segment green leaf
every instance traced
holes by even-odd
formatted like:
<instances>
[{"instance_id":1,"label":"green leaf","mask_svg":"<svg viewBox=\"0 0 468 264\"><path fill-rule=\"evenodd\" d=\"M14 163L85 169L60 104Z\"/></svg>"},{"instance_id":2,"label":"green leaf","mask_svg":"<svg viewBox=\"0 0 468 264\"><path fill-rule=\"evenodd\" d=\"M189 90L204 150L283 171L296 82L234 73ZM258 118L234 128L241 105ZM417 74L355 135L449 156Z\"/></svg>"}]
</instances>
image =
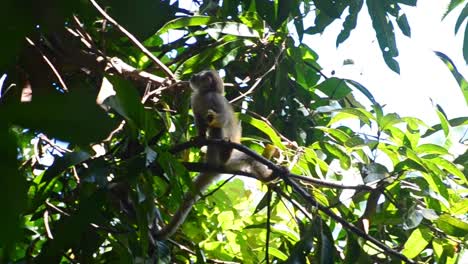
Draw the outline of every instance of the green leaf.
<instances>
[{"instance_id":1,"label":"green leaf","mask_svg":"<svg viewBox=\"0 0 468 264\"><path fill-rule=\"evenodd\" d=\"M334 128L322 127L318 126L314 128L317 129L327 133L336 140L341 143L347 142L350 137L348 134L343 131L339 129Z\"/></svg>"},{"instance_id":2,"label":"green leaf","mask_svg":"<svg viewBox=\"0 0 468 264\"><path fill-rule=\"evenodd\" d=\"M327 224L322 221L320 232L320 263L327 264L331 264L335 263L334 259L335 251L334 242L332 234Z\"/></svg>"},{"instance_id":3,"label":"green leaf","mask_svg":"<svg viewBox=\"0 0 468 264\"><path fill-rule=\"evenodd\" d=\"M412 171L416 171L427 172L426 168L417 162L413 161L415 160L408 159L406 159L396 164L394 170L396 172Z\"/></svg>"},{"instance_id":4,"label":"green leaf","mask_svg":"<svg viewBox=\"0 0 468 264\"><path fill-rule=\"evenodd\" d=\"M330 77L332 78L327 79L315 87L324 93L331 99L338 100L342 99L348 95L353 90L346 84L345 80L334 77Z\"/></svg>"},{"instance_id":5,"label":"green leaf","mask_svg":"<svg viewBox=\"0 0 468 264\"><path fill-rule=\"evenodd\" d=\"M438 105L436 105L435 108L435 110L438 116L441 123L442 128L444 132L445 137L448 137L450 133L450 129L451 127L446 115L442 108Z\"/></svg>"},{"instance_id":6,"label":"green leaf","mask_svg":"<svg viewBox=\"0 0 468 264\"><path fill-rule=\"evenodd\" d=\"M403 121L399 116L399 115L395 113L391 113L384 116L379 120L379 118L377 121L379 128L383 131L392 127L396 124L403 122Z\"/></svg>"},{"instance_id":7,"label":"green leaf","mask_svg":"<svg viewBox=\"0 0 468 264\"><path fill-rule=\"evenodd\" d=\"M287 260L288 256L281 251L276 248L270 247L269 248L269 253L273 256L277 258L282 261L283 261Z\"/></svg>"},{"instance_id":8,"label":"green leaf","mask_svg":"<svg viewBox=\"0 0 468 264\"><path fill-rule=\"evenodd\" d=\"M64 153L62 157L56 157L54 163L46 170L42 179L43 182L48 182L55 177L66 170L66 169L79 164L86 160L90 158L90 157L89 153L81 151L77 151L77 152L68 153Z\"/></svg>"},{"instance_id":9,"label":"green leaf","mask_svg":"<svg viewBox=\"0 0 468 264\"><path fill-rule=\"evenodd\" d=\"M26 207L27 201L27 184L25 176L19 169L17 138L5 123L0 120L0 168L1 172L0 177L0 197L1 201L0 206L1 215L0 220L0 246L3 256L8 255L10 250L14 250L17 242L21 239L20 235L23 224L21 220L21 216Z\"/></svg>"},{"instance_id":10,"label":"green leaf","mask_svg":"<svg viewBox=\"0 0 468 264\"><path fill-rule=\"evenodd\" d=\"M435 54L445 63L447 67L450 71L457 82L464 97L467 104L468 106L468 83L461 73L458 70L453 62L448 56L441 52L435 51ZM465 43L467 43L468 38L465 37ZM467 58L468 56L465 56L465 61L468 61ZM465 53L465 46L467 45L464 45L464 55Z\"/></svg>"},{"instance_id":11,"label":"green leaf","mask_svg":"<svg viewBox=\"0 0 468 264\"><path fill-rule=\"evenodd\" d=\"M187 60L181 65L177 71L177 73L181 75L186 76L191 74L205 69L212 65L216 62L224 58L234 50L238 50L239 48L243 48L252 44L241 39L230 40L223 43L222 39L218 41L223 44L221 44L210 49L206 49ZM231 39L234 37L230 37Z\"/></svg>"},{"instance_id":12,"label":"green leaf","mask_svg":"<svg viewBox=\"0 0 468 264\"><path fill-rule=\"evenodd\" d=\"M417 2L417 0L396 0L396 2L411 6L416 6Z\"/></svg>"},{"instance_id":13,"label":"green leaf","mask_svg":"<svg viewBox=\"0 0 468 264\"><path fill-rule=\"evenodd\" d=\"M460 4L464 2L464 0L451 0L448 6L446 11L443 16L443 18L444 20L446 16L454 9Z\"/></svg>"},{"instance_id":14,"label":"green leaf","mask_svg":"<svg viewBox=\"0 0 468 264\"><path fill-rule=\"evenodd\" d=\"M266 208L271 201L271 193L265 193L265 194L257 205L255 209L253 214L255 214L262 210L262 209Z\"/></svg>"},{"instance_id":15,"label":"green leaf","mask_svg":"<svg viewBox=\"0 0 468 264\"><path fill-rule=\"evenodd\" d=\"M451 235L457 237L464 237L468 235L468 223L453 217L445 214L446 215L441 215L437 221L436 220L436 225L444 232L449 235Z\"/></svg>"},{"instance_id":16,"label":"green leaf","mask_svg":"<svg viewBox=\"0 0 468 264\"><path fill-rule=\"evenodd\" d=\"M371 124L371 120L375 120L375 117L369 112L364 109L358 108L347 108L343 109L339 109L339 110L334 111L339 113L338 114L334 116L330 122L329 121L329 126L341 120L352 117L358 119L366 124L370 126Z\"/></svg>"},{"instance_id":17,"label":"green leaf","mask_svg":"<svg viewBox=\"0 0 468 264\"><path fill-rule=\"evenodd\" d=\"M168 22L162 27L160 28L156 34L160 35L167 32L168 30L173 29L179 29L194 26L198 26L207 25L209 24L217 21L217 19L213 17L209 16L193 16L189 17L184 17L178 18Z\"/></svg>"},{"instance_id":18,"label":"green leaf","mask_svg":"<svg viewBox=\"0 0 468 264\"><path fill-rule=\"evenodd\" d=\"M337 19L340 17L341 13L339 8L338 7L339 3L337 2L326 0L315 0L314 3L317 8L322 12L326 13L329 16L335 19Z\"/></svg>"},{"instance_id":19,"label":"green leaf","mask_svg":"<svg viewBox=\"0 0 468 264\"><path fill-rule=\"evenodd\" d=\"M41 249L40 253L35 260L36 263L60 263L60 259L62 258L63 252L67 250L74 245L78 244L84 234L90 231L86 230L90 227L90 223L100 223L95 220L101 215L99 210L104 200L103 193L95 193L79 202L78 209L69 216L61 216L58 222L54 226L52 233L54 235L54 239L47 240Z\"/></svg>"},{"instance_id":20,"label":"green leaf","mask_svg":"<svg viewBox=\"0 0 468 264\"><path fill-rule=\"evenodd\" d=\"M314 218L314 221L309 223L301 229L301 240L297 241L294 245L290 251L291 252L289 258L285 262L285 264L306 263L306 257L312 249L313 243L314 238L321 228L323 226L320 224L321 220L319 217L316 221Z\"/></svg>"},{"instance_id":21,"label":"green leaf","mask_svg":"<svg viewBox=\"0 0 468 264\"><path fill-rule=\"evenodd\" d=\"M398 56L398 50L396 46L396 42L395 38L393 25L387 15L386 4L384 4L379 0L368 0L367 2L368 10L372 20L372 24L375 31L377 35L377 39L385 61L388 67L398 74L400 71L399 64L394 58Z\"/></svg>"},{"instance_id":22,"label":"green leaf","mask_svg":"<svg viewBox=\"0 0 468 264\"><path fill-rule=\"evenodd\" d=\"M466 28L465 26L465 31L463 45L463 56L466 64L467 62L468 64L468 25Z\"/></svg>"},{"instance_id":23,"label":"green leaf","mask_svg":"<svg viewBox=\"0 0 468 264\"><path fill-rule=\"evenodd\" d=\"M447 126L452 127L456 127L466 125L468 125L468 117L459 117L457 118L456 118L448 120L448 126L444 121L444 126L447 127ZM424 137L426 137L431 135L437 132L443 128L441 124L438 124L433 126L429 129L426 132L423 136Z\"/></svg>"},{"instance_id":24,"label":"green leaf","mask_svg":"<svg viewBox=\"0 0 468 264\"><path fill-rule=\"evenodd\" d=\"M370 100L373 105L377 105L378 104L374 97L368 89L358 82L352 80L346 79L344 79L345 81L353 86L363 94Z\"/></svg>"},{"instance_id":25,"label":"green leaf","mask_svg":"<svg viewBox=\"0 0 468 264\"><path fill-rule=\"evenodd\" d=\"M327 142L321 142L322 149L340 160L340 162L341 166L345 169L349 169L351 165L351 159L349 155L338 146L334 144L331 144Z\"/></svg>"},{"instance_id":26,"label":"green leaf","mask_svg":"<svg viewBox=\"0 0 468 264\"><path fill-rule=\"evenodd\" d=\"M441 157L437 157L433 159L430 160L432 161L437 165L441 167L450 173L458 177L464 181L466 185L466 183L468 183L466 176L464 175L462 171L461 171L451 162Z\"/></svg>"},{"instance_id":27,"label":"green leaf","mask_svg":"<svg viewBox=\"0 0 468 264\"><path fill-rule=\"evenodd\" d=\"M242 37L244 37L259 38L260 36L258 32L250 28L243 24L234 22L218 22L210 25L205 31L209 34L216 39L218 39L220 34L224 34Z\"/></svg>"},{"instance_id":28,"label":"green leaf","mask_svg":"<svg viewBox=\"0 0 468 264\"><path fill-rule=\"evenodd\" d=\"M458 215L462 216L467 214L468 212L468 199L461 199L461 200L456 202L450 209L450 210L454 215Z\"/></svg>"},{"instance_id":29,"label":"green leaf","mask_svg":"<svg viewBox=\"0 0 468 264\"><path fill-rule=\"evenodd\" d=\"M415 148L415 152L419 154L429 154L448 155L449 153L449 151L445 148L441 146L434 144L429 143L427 144L422 144L418 146Z\"/></svg>"},{"instance_id":30,"label":"green leaf","mask_svg":"<svg viewBox=\"0 0 468 264\"><path fill-rule=\"evenodd\" d=\"M407 18L405 14L398 16L397 20L396 20L399 27L403 34L408 37L411 37L411 31Z\"/></svg>"},{"instance_id":31,"label":"green leaf","mask_svg":"<svg viewBox=\"0 0 468 264\"><path fill-rule=\"evenodd\" d=\"M313 34L322 33L328 25L329 26L332 22L336 21L334 20L336 19L328 15L324 12L318 12L318 13L315 18L314 22L314 26L312 26L308 28L304 31L304 33L309 34Z\"/></svg>"},{"instance_id":32,"label":"green leaf","mask_svg":"<svg viewBox=\"0 0 468 264\"><path fill-rule=\"evenodd\" d=\"M457 33L459 29L468 16L468 3L467 3L460 14L456 22L455 29L455 33ZM454 3L449 4L452 5L453 7L451 8L455 8L454 7L452 4ZM459 3L455 4L454 5L458 5Z\"/></svg>"},{"instance_id":33,"label":"green leaf","mask_svg":"<svg viewBox=\"0 0 468 264\"><path fill-rule=\"evenodd\" d=\"M0 106L0 115L4 115L1 121L5 120L25 128L29 128L47 134L48 136L68 142L82 145L100 141L107 137L117 124L116 119L111 119L107 113L96 104L95 96L91 93L84 91L83 87L72 87L73 92L63 94L53 93L45 95L38 94L31 102L25 103L12 103Z\"/></svg>"},{"instance_id":34,"label":"green leaf","mask_svg":"<svg viewBox=\"0 0 468 264\"><path fill-rule=\"evenodd\" d=\"M426 227L419 227L413 231L407 241L405 242L403 251L402 252L404 255L411 259L417 257L426 247L430 242L432 238L432 232Z\"/></svg>"},{"instance_id":35,"label":"green leaf","mask_svg":"<svg viewBox=\"0 0 468 264\"><path fill-rule=\"evenodd\" d=\"M257 119L245 114L239 114L239 118L241 121L251 125L264 133L269 137L271 141L275 146L280 148L283 149L285 148L282 142L281 143L281 139L273 128L265 122L259 119Z\"/></svg>"},{"instance_id":36,"label":"green leaf","mask_svg":"<svg viewBox=\"0 0 468 264\"><path fill-rule=\"evenodd\" d=\"M356 27L358 15L362 8L364 0L354 0L350 2L349 7L349 13L344 22L343 23L343 28L341 32L339 34L336 41L336 47L337 47L346 40L349 36L351 31Z\"/></svg>"}]
</instances>

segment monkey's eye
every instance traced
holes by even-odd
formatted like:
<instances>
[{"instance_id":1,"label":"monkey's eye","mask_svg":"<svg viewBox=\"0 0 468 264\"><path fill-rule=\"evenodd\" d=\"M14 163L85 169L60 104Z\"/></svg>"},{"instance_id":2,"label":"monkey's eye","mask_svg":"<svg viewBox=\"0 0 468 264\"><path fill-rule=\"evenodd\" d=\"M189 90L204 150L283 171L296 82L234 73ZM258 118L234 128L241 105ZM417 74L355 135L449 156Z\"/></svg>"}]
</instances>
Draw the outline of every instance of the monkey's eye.
<instances>
[{"instance_id":1,"label":"monkey's eye","mask_svg":"<svg viewBox=\"0 0 468 264\"><path fill-rule=\"evenodd\" d=\"M207 74L209 75L206 75L206 79L209 84L212 84L213 83L213 79L211 75Z\"/></svg>"}]
</instances>

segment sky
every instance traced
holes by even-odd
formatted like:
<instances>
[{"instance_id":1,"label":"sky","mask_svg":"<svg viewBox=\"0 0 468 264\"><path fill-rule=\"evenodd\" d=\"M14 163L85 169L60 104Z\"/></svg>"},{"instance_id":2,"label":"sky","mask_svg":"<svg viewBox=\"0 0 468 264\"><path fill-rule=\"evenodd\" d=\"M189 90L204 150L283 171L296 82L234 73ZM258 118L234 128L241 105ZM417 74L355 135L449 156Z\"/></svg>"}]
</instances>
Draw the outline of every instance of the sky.
<instances>
[{"instance_id":1,"label":"sky","mask_svg":"<svg viewBox=\"0 0 468 264\"><path fill-rule=\"evenodd\" d=\"M442 21L442 17L448 5L450 0L419 0L416 7L401 5L408 18L412 34L411 38L404 36L394 22L398 50L400 55L396 58L400 65L400 74L393 73L384 62L366 6L364 5L358 17L358 25L351 33L349 38L337 48L335 42L338 35L342 28L342 19L336 21L326 28L323 34L305 35L303 42L319 54L319 63L323 68L323 72L330 77L333 70L336 77L351 79L359 82L369 89L379 103L385 106L384 110L388 113L395 112L402 116L417 116L429 125L433 125L439 122L431 100L442 107L449 118L468 115L468 107L456 81L444 63L433 53L438 50L449 56L463 75L468 77L468 68L463 59L462 51L464 27L460 28L459 33L455 36L454 25L463 7L459 7ZM179 5L184 8L192 10L196 8L190 0L180 0ZM313 24L313 13L304 20L305 28ZM344 66L343 62L350 58L355 64ZM178 38L178 34L171 33L172 37ZM366 100L358 94L356 98Z\"/></svg>"},{"instance_id":2,"label":"sky","mask_svg":"<svg viewBox=\"0 0 468 264\"><path fill-rule=\"evenodd\" d=\"M394 23L398 49L400 54L397 58L400 65L400 75L391 71L384 62L366 6L364 6L358 18L358 24L355 30L351 32L350 38L336 48L336 37L342 29L342 21L335 22L320 35L305 36L304 42L319 54L319 63L324 69L324 73L329 76L334 69L336 77L347 78L358 81L371 91L379 103L384 104L386 112L395 112L403 116L416 116L431 125L439 122L430 99L441 106L450 118L467 115L468 108L457 83L443 62L432 51L441 51L452 59L461 73L468 78L468 68L463 59L462 51L464 27L459 30L459 34L455 35L454 30L455 22L462 9L458 8L442 21L443 14L450 0L420 0L416 7L401 6L408 18L412 34L411 38L404 36ZM344 59L350 59L354 61L353 65L343 65Z\"/></svg>"}]
</instances>

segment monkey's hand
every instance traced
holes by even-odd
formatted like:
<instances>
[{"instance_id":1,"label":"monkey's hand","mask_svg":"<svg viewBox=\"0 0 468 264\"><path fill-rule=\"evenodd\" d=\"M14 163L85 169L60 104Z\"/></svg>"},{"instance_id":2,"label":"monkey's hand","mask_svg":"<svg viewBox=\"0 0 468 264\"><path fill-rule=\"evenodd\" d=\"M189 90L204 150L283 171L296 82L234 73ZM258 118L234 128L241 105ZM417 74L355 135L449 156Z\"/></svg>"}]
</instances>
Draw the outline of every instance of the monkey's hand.
<instances>
[{"instance_id":1,"label":"monkey's hand","mask_svg":"<svg viewBox=\"0 0 468 264\"><path fill-rule=\"evenodd\" d=\"M220 121L220 117L218 113L211 109L210 109L207 111L206 118L208 125L208 127L213 128L223 128L223 123L221 119Z\"/></svg>"}]
</instances>

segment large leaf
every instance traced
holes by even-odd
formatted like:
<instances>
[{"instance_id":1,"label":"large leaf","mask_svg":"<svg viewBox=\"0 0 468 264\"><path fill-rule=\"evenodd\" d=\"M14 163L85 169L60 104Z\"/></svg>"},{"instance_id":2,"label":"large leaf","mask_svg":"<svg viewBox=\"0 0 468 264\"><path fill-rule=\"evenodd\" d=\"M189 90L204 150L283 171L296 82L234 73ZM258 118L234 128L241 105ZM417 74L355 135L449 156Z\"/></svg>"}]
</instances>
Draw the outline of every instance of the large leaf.
<instances>
[{"instance_id":1,"label":"large leaf","mask_svg":"<svg viewBox=\"0 0 468 264\"><path fill-rule=\"evenodd\" d=\"M346 40L349 36L351 31L356 27L358 15L362 8L364 0L353 0L351 1L350 2L349 9L349 13L344 22L343 23L343 28L341 32L339 34L336 41L336 45L337 47Z\"/></svg>"},{"instance_id":2,"label":"large leaf","mask_svg":"<svg viewBox=\"0 0 468 264\"><path fill-rule=\"evenodd\" d=\"M25 177L23 173L20 173L18 160L17 162L18 152L17 139L1 117L0 119L0 136L3 140L0 140L0 169L2 172L0 176L0 208L2 215L0 218L0 248L4 249L3 254L8 254L10 250L14 250L16 242L22 238L19 237L22 226L21 215L26 206L27 200L27 185Z\"/></svg>"},{"instance_id":3,"label":"large leaf","mask_svg":"<svg viewBox=\"0 0 468 264\"><path fill-rule=\"evenodd\" d=\"M436 223L439 228L443 230L446 234L451 235L457 237L464 237L468 235L468 223L459 219L456 218L449 215L442 215L437 221Z\"/></svg>"},{"instance_id":4,"label":"large leaf","mask_svg":"<svg viewBox=\"0 0 468 264\"><path fill-rule=\"evenodd\" d=\"M179 29L187 27L196 26L200 26L209 24L217 21L215 18L207 16L193 16L191 17L184 17L178 18L168 22L162 27L158 30L157 34L160 35L167 32L168 30L173 29Z\"/></svg>"},{"instance_id":5,"label":"large leaf","mask_svg":"<svg viewBox=\"0 0 468 264\"><path fill-rule=\"evenodd\" d=\"M432 238L432 233L428 228L422 227L414 230L406 242L403 249L402 253L406 256L411 259L414 258L420 254L422 250L424 250L426 247L430 242Z\"/></svg>"},{"instance_id":6,"label":"large leaf","mask_svg":"<svg viewBox=\"0 0 468 264\"><path fill-rule=\"evenodd\" d=\"M387 15L386 5L379 0L368 0L367 2L368 10L372 20L372 24L376 33L378 42L383 55L385 61L389 68L398 73L400 72L399 64L395 59L398 55L398 50L396 46L396 43L393 25Z\"/></svg>"},{"instance_id":7,"label":"large leaf","mask_svg":"<svg viewBox=\"0 0 468 264\"><path fill-rule=\"evenodd\" d=\"M345 80L333 77L328 79L316 86L316 88L325 93L330 99L337 100L343 99L345 97L352 91L345 81Z\"/></svg>"},{"instance_id":8,"label":"large leaf","mask_svg":"<svg viewBox=\"0 0 468 264\"><path fill-rule=\"evenodd\" d=\"M52 94L41 96L34 96L32 102L28 103L13 103L0 110L7 118L12 123L44 133L51 137L57 138L68 142L80 144L85 144L99 141L107 137L115 127L117 123L115 119L111 119L107 113L96 104L95 98L92 94L84 92L80 87L73 87L77 90L66 94Z\"/></svg>"},{"instance_id":9,"label":"large leaf","mask_svg":"<svg viewBox=\"0 0 468 264\"><path fill-rule=\"evenodd\" d=\"M245 114L240 114L239 117L240 120L255 127L267 135L274 145L281 148L284 148L284 146L282 142L281 143L281 139L273 128L265 122L259 119L257 119Z\"/></svg>"},{"instance_id":10,"label":"large leaf","mask_svg":"<svg viewBox=\"0 0 468 264\"><path fill-rule=\"evenodd\" d=\"M453 62L448 56L441 52L435 51L435 53L446 65L459 85L459 86L467 104L468 106L468 82L458 70L454 63Z\"/></svg>"}]
</instances>

